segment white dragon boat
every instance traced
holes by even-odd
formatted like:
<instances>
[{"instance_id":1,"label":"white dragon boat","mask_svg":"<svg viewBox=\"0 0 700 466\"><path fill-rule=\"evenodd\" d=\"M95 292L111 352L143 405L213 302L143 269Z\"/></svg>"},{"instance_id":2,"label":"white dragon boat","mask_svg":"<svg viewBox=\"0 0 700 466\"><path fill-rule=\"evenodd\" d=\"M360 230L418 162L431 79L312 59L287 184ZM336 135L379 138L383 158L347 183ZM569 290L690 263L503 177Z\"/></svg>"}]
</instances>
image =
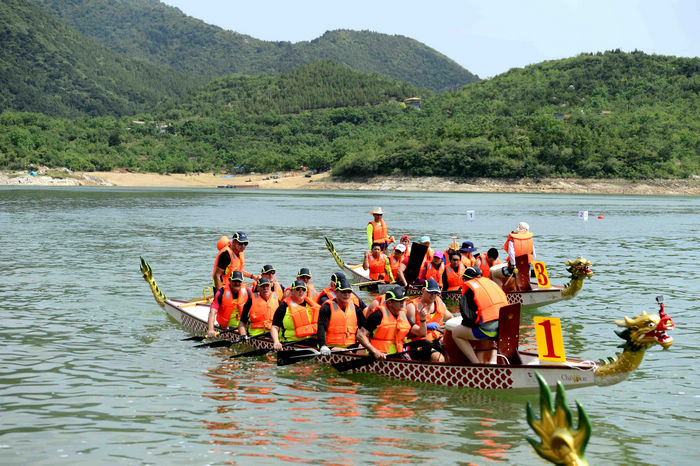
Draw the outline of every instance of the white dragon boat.
<instances>
[{"instance_id":1,"label":"white dragon boat","mask_svg":"<svg viewBox=\"0 0 700 466\"><path fill-rule=\"evenodd\" d=\"M673 321L664 312L662 303L659 314L643 314L615 322L623 329L617 335L625 340L623 353L616 359L611 358L609 362L567 359L565 363L543 363L536 354L518 350L519 314L520 304L505 306L501 311L498 348L499 364L493 365L458 362L438 363L400 359L374 360L362 353L333 353L328 356L320 355L316 358L319 362L336 366L358 360L362 364L346 372L374 373L399 379L447 386L494 390L520 390L533 391L539 387L535 373L539 372L549 386L555 386L559 380L569 389L594 385L608 385L620 382L636 369L641 362L646 349L656 344L666 349L672 345L673 339L666 332L674 328ZM155 283L150 265L141 258L141 271L144 278L149 284L156 300L170 316L191 332L206 333L210 296L188 301L167 298ZM270 349L273 343L270 339L261 338L246 340L246 344L258 349ZM445 333L445 347L449 357L451 333L448 327ZM225 333L219 337L234 342L240 338L232 333Z\"/></svg>"}]
</instances>

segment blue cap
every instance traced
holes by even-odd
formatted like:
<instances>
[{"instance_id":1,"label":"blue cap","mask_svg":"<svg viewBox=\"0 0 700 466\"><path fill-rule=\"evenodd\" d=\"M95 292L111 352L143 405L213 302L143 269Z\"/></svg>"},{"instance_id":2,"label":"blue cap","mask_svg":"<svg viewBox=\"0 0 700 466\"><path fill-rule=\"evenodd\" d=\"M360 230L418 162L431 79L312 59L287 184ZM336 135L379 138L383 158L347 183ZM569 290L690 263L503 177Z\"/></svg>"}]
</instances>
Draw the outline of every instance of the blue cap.
<instances>
[{"instance_id":1,"label":"blue cap","mask_svg":"<svg viewBox=\"0 0 700 466\"><path fill-rule=\"evenodd\" d=\"M463 242L461 247L459 251L462 252L472 252L476 251L476 248L475 248L473 243L469 241L464 241L466 242Z\"/></svg>"},{"instance_id":2,"label":"blue cap","mask_svg":"<svg viewBox=\"0 0 700 466\"><path fill-rule=\"evenodd\" d=\"M243 282L243 277L241 272L239 271L233 271L230 278L230 281L238 281Z\"/></svg>"},{"instance_id":3,"label":"blue cap","mask_svg":"<svg viewBox=\"0 0 700 466\"><path fill-rule=\"evenodd\" d=\"M241 231L236 231L232 236L231 241L235 241L242 244L247 244L249 241L245 232Z\"/></svg>"},{"instance_id":4,"label":"blue cap","mask_svg":"<svg viewBox=\"0 0 700 466\"><path fill-rule=\"evenodd\" d=\"M437 281L431 278L431 279L426 280L425 284L424 285L424 289L430 293L440 293L441 290Z\"/></svg>"}]
</instances>

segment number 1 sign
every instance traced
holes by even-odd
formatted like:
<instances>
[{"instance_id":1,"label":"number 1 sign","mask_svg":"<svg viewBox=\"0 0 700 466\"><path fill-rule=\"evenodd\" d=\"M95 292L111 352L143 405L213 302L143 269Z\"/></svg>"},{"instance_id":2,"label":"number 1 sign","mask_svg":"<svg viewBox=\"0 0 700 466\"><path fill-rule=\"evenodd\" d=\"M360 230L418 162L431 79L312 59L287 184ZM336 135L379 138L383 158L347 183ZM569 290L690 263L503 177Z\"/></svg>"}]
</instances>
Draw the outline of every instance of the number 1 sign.
<instances>
[{"instance_id":1,"label":"number 1 sign","mask_svg":"<svg viewBox=\"0 0 700 466\"><path fill-rule=\"evenodd\" d=\"M560 319L552 317L534 317L538 354L540 360L552 362L566 362Z\"/></svg>"}]
</instances>

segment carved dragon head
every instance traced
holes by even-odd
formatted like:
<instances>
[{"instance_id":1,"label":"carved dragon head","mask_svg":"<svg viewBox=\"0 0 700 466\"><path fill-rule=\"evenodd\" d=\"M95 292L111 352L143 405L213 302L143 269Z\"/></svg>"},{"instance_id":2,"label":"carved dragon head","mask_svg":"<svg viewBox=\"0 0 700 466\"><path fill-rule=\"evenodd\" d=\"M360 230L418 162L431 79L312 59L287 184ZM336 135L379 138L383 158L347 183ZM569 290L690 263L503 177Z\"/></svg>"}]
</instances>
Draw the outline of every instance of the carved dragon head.
<instances>
[{"instance_id":1,"label":"carved dragon head","mask_svg":"<svg viewBox=\"0 0 700 466\"><path fill-rule=\"evenodd\" d=\"M625 316L624 320L617 320L616 324L625 330L616 331L617 335L626 340L620 347L631 350L645 349L655 344L661 345L663 349L669 348L673 343L673 338L665 332L673 330L675 326L672 319L661 309L658 314L648 314L643 311L641 315L636 315L632 318Z\"/></svg>"},{"instance_id":2,"label":"carved dragon head","mask_svg":"<svg viewBox=\"0 0 700 466\"><path fill-rule=\"evenodd\" d=\"M583 257L580 257L573 261L570 260L566 262L567 267L567 271L571 274L570 279L576 279L589 278L593 276L593 272L590 268L592 265L591 261L588 260Z\"/></svg>"}]
</instances>

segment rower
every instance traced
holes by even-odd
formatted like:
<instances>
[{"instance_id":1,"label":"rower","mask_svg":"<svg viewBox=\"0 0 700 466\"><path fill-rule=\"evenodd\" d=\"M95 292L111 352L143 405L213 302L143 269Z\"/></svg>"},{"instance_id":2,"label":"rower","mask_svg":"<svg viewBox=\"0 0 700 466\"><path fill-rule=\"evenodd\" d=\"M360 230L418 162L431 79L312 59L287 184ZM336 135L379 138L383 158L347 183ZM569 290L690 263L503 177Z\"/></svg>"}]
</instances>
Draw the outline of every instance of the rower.
<instances>
[{"instance_id":1,"label":"rower","mask_svg":"<svg viewBox=\"0 0 700 466\"><path fill-rule=\"evenodd\" d=\"M506 296L502 289L490 279L481 277L481 270L476 267L468 267L465 271L464 277L465 281L460 306L462 321L452 332L452 336L455 343L472 364L484 363L489 364L496 364L496 349L492 347L483 362L479 360L469 340L496 340L498 336L498 322L500 308L508 304Z\"/></svg>"},{"instance_id":2,"label":"rower","mask_svg":"<svg viewBox=\"0 0 700 466\"><path fill-rule=\"evenodd\" d=\"M357 331L357 339L375 359L384 360L388 354L402 352L405 338L411 329L413 324L407 319L405 311L405 299L404 292L401 287L397 286L386 292L385 302L371 313ZM420 322L424 329L426 322Z\"/></svg>"},{"instance_id":3,"label":"rower","mask_svg":"<svg viewBox=\"0 0 700 466\"><path fill-rule=\"evenodd\" d=\"M389 236L387 226L382 217L384 213L381 207L375 207L374 209L370 214L375 218L369 222L366 229L368 242L371 250L374 243L379 243L382 251L386 249L389 244L395 242L393 236Z\"/></svg>"},{"instance_id":4,"label":"rower","mask_svg":"<svg viewBox=\"0 0 700 466\"><path fill-rule=\"evenodd\" d=\"M431 351L429 359L433 362L445 362L442 345L442 334L438 330L442 327L445 320L452 318L452 315L447 309L444 303L440 297L440 287L434 279L430 279L425 282L421 296L414 299L409 302L406 307L406 315L409 321L415 322L412 327L409 338L408 348L417 346L415 342L428 341L432 343ZM425 328L426 332L424 336L420 336L422 332L421 320L426 320Z\"/></svg>"},{"instance_id":5,"label":"rower","mask_svg":"<svg viewBox=\"0 0 700 466\"><path fill-rule=\"evenodd\" d=\"M401 236L400 240L400 244L404 245L406 249L404 255L406 257L410 256L411 248L410 236L405 234Z\"/></svg>"},{"instance_id":6,"label":"rower","mask_svg":"<svg viewBox=\"0 0 700 466\"><path fill-rule=\"evenodd\" d=\"M495 265L501 264L501 262L498 258L499 254L497 248L490 248L487 253L483 253L478 256L476 262L475 266L479 267L482 273L482 276L486 278L490 278L490 269Z\"/></svg>"},{"instance_id":7,"label":"rower","mask_svg":"<svg viewBox=\"0 0 700 466\"><path fill-rule=\"evenodd\" d=\"M307 290L307 296L315 301L319 293L311 282L312 277L308 268L302 267L299 271L297 275L297 280L302 280L306 284Z\"/></svg>"},{"instance_id":8,"label":"rower","mask_svg":"<svg viewBox=\"0 0 700 466\"><path fill-rule=\"evenodd\" d=\"M317 336L321 354L329 356L332 350L328 347L339 348L346 348L356 344L356 335L358 328L364 321L364 315L362 309L354 305L352 301L353 292L350 283L344 278L338 281L336 289L336 299L324 302L319 311Z\"/></svg>"},{"instance_id":9,"label":"rower","mask_svg":"<svg viewBox=\"0 0 700 466\"><path fill-rule=\"evenodd\" d=\"M428 263L424 263L421 269L418 279L419 283L423 283L424 281L432 278L438 283L441 288L443 287L443 276L445 269L443 262L444 257L441 251L433 252L432 260Z\"/></svg>"},{"instance_id":10,"label":"rower","mask_svg":"<svg viewBox=\"0 0 700 466\"><path fill-rule=\"evenodd\" d=\"M242 310L238 328L240 335L244 336L248 335L253 336L259 335L271 329L273 316L276 310L279 306L279 301L276 294L272 292L270 280L266 277L261 277L256 284L257 291L252 292L250 299L247 300Z\"/></svg>"},{"instance_id":11,"label":"rower","mask_svg":"<svg viewBox=\"0 0 700 466\"><path fill-rule=\"evenodd\" d=\"M400 277L398 273L401 264L404 258L404 253L406 248L403 244L399 244L394 247L393 254L387 258L388 265L387 266L389 274L389 283L398 283L403 286L407 286L405 280L402 273Z\"/></svg>"},{"instance_id":12,"label":"rower","mask_svg":"<svg viewBox=\"0 0 700 466\"><path fill-rule=\"evenodd\" d=\"M461 254L461 261L465 268L468 267L474 266L476 262L476 258L472 255L476 250L476 249L471 241L464 241L459 251Z\"/></svg>"},{"instance_id":13,"label":"rower","mask_svg":"<svg viewBox=\"0 0 700 466\"><path fill-rule=\"evenodd\" d=\"M232 328L236 329L239 324L241 312L251 293L242 285L243 277L240 271L233 271L228 284L217 291L211 304L208 319L208 326L207 337L210 338L216 337L217 333L214 327L216 321L222 329Z\"/></svg>"},{"instance_id":14,"label":"rower","mask_svg":"<svg viewBox=\"0 0 700 466\"><path fill-rule=\"evenodd\" d=\"M274 314L270 333L273 341L273 347L277 352L283 349L282 342L297 341L316 335L317 331L318 313L319 309L319 305L306 296L307 289L306 284L303 280L296 280L293 285L291 295L281 302Z\"/></svg>"},{"instance_id":15,"label":"rower","mask_svg":"<svg viewBox=\"0 0 700 466\"><path fill-rule=\"evenodd\" d=\"M341 272L337 272L331 275L329 286L321 291L318 296L316 301L319 305L323 305L327 300L333 300L337 298L336 290L337 284L343 280L347 280L346 276ZM364 311L367 306L361 298L353 291L351 295L351 300L356 307L362 311Z\"/></svg>"},{"instance_id":16,"label":"rower","mask_svg":"<svg viewBox=\"0 0 700 466\"><path fill-rule=\"evenodd\" d=\"M290 295L289 293L285 293L285 291L281 284L275 278L276 272L275 268L271 265L267 264L262 267L260 277L267 278L271 285L273 292L277 295L277 299L281 301ZM256 291L256 285L253 286L253 291Z\"/></svg>"},{"instance_id":17,"label":"rower","mask_svg":"<svg viewBox=\"0 0 700 466\"><path fill-rule=\"evenodd\" d=\"M462 257L460 251L453 251L450 255L448 264L445 268L443 276L443 291L452 291L461 290L464 283L462 277L466 268L461 261Z\"/></svg>"},{"instance_id":18,"label":"rower","mask_svg":"<svg viewBox=\"0 0 700 466\"><path fill-rule=\"evenodd\" d=\"M365 252L365 256L363 262L363 270L369 270L369 276L370 280L380 280L386 282L391 272L387 270L387 257L382 251L382 247L380 243L376 242L372 244L371 252Z\"/></svg>"},{"instance_id":19,"label":"rower","mask_svg":"<svg viewBox=\"0 0 700 466\"><path fill-rule=\"evenodd\" d=\"M446 265L448 264L452 253L456 252L459 253L460 247L458 243L457 242L457 238L456 236L452 236L452 241L446 250L443 251L443 254Z\"/></svg>"},{"instance_id":20,"label":"rower","mask_svg":"<svg viewBox=\"0 0 700 466\"><path fill-rule=\"evenodd\" d=\"M216 259L212 276L214 289L217 290L227 283L232 272L236 270L241 271L243 277L257 279L254 275L244 270L245 260L244 251L249 243L246 233L242 231L238 231L233 234L229 244L220 249ZM218 241L221 243L223 238Z\"/></svg>"},{"instance_id":21,"label":"rower","mask_svg":"<svg viewBox=\"0 0 700 466\"><path fill-rule=\"evenodd\" d=\"M516 257L523 255L527 255L528 259L528 264L531 266L534 261L536 256L533 240L533 233L529 231L529 225L525 222L520 222L514 231L510 233L504 245L504 249L507 253L508 262L512 270L516 265Z\"/></svg>"}]
</instances>

